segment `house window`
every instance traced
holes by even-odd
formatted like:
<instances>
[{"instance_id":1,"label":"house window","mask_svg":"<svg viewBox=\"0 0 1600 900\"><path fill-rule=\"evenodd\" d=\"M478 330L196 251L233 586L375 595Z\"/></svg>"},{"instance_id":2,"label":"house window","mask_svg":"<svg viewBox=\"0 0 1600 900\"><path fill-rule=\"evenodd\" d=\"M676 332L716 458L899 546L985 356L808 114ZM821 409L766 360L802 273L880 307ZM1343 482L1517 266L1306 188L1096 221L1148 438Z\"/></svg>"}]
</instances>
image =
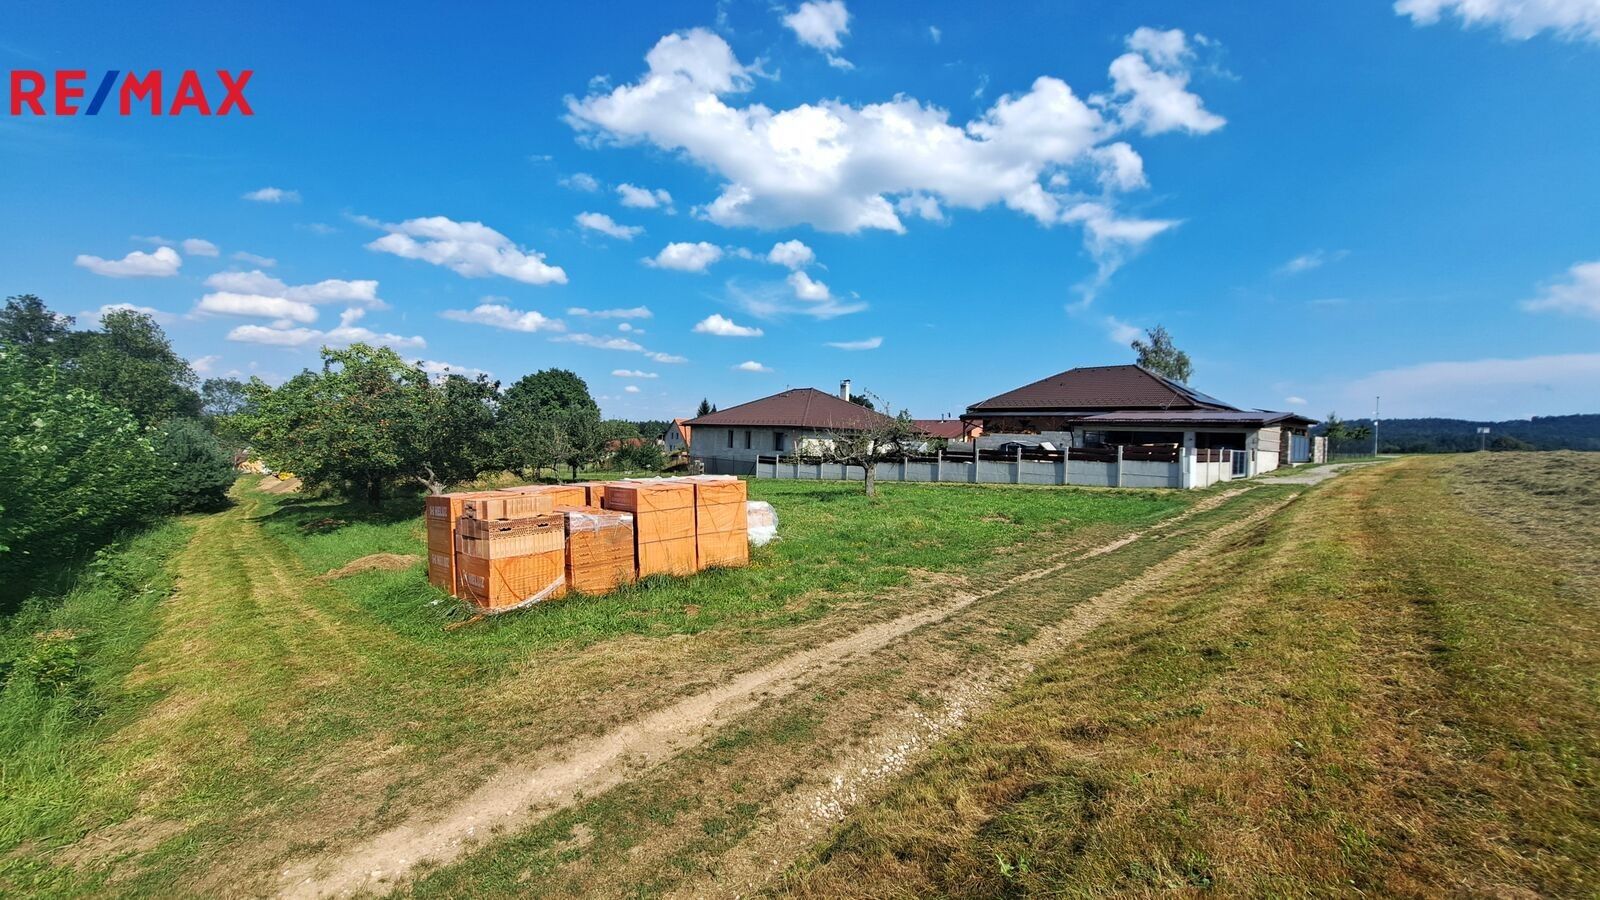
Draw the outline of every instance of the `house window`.
<instances>
[{"instance_id":1,"label":"house window","mask_svg":"<svg viewBox=\"0 0 1600 900\"><path fill-rule=\"evenodd\" d=\"M786 436L784 432L779 431L774 433L774 449L778 452L786 452L785 442Z\"/></svg>"},{"instance_id":2,"label":"house window","mask_svg":"<svg viewBox=\"0 0 1600 900\"><path fill-rule=\"evenodd\" d=\"M735 439L734 429L729 429L727 437L727 447L731 449L736 445L734 443Z\"/></svg>"},{"instance_id":3,"label":"house window","mask_svg":"<svg viewBox=\"0 0 1600 900\"><path fill-rule=\"evenodd\" d=\"M752 448L752 431L748 429L744 431L744 449L748 450Z\"/></svg>"}]
</instances>

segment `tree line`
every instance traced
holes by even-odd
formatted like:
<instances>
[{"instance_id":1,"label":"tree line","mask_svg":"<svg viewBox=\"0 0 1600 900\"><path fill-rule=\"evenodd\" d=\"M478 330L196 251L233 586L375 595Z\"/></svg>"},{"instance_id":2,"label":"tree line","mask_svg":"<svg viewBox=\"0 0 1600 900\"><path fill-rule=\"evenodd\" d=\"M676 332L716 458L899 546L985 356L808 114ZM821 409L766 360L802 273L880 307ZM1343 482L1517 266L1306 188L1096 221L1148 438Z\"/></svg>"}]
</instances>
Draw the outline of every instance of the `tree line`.
<instances>
[{"instance_id":1,"label":"tree line","mask_svg":"<svg viewBox=\"0 0 1600 900\"><path fill-rule=\"evenodd\" d=\"M131 310L108 311L94 328L76 329L73 317L52 312L37 296L10 296L0 311L0 534L0 578L29 577L54 563L98 546L116 532L172 513L213 508L224 503L235 472L231 455L206 398L212 382L201 383L188 363L174 351L162 329L150 316Z\"/></svg>"}]
</instances>

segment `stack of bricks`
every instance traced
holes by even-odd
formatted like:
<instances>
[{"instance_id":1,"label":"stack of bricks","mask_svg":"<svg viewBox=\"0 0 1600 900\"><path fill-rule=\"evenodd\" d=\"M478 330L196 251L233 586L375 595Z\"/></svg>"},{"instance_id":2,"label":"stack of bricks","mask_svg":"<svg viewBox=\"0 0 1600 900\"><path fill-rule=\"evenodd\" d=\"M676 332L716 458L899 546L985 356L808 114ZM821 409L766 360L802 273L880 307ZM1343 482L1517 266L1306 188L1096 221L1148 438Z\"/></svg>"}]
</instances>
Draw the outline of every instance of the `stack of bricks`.
<instances>
[{"instance_id":1,"label":"stack of bricks","mask_svg":"<svg viewBox=\"0 0 1600 900\"><path fill-rule=\"evenodd\" d=\"M692 476L680 479L693 485L695 496L695 524L697 568L702 570L715 567L740 567L749 563L748 523L746 509L747 485L734 476Z\"/></svg>"},{"instance_id":2,"label":"stack of bricks","mask_svg":"<svg viewBox=\"0 0 1600 900\"><path fill-rule=\"evenodd\" d=\"M636 571L633 514L626 512L587 507L557 507L557 512L564 516L566 533L566 576L570 589L589 595L605 595L636 581Z\"/></svg>"},{"instance_id":3,"label":"stack of bricks","mask_svg":"<svg viewBox=\"0 0 1600 900\"><path fill-rule=\"evenodd\" d=\"M658 480L620 481L606 484L602 503L606 509L631 513L634 518L636 572L640 579L654 574L689 575L697 571L694 486L684 481L662 479Z\"/></svg>"},{"instance_id":4,"label":"stack of bricks","mask_svg":"<svg viewBox=\"0 0 1600 900\"><path fill-rule=\"evenodd\" d=\"M459 590L455 556L457 520L461 517L463 503L469 499L495 495L493 491L461 492L429 496L425 502L425 515L428 557L428 579L436 587L459 597Z\"/></svg>"},{"instance_id":5,"label":"stack of bricks","mask_svg":"<svg viewBox=\"0 0 1600 900\"><path fill-rule=\"evenodd\" d=\"M560 597L566 592L564 527L562 517L554 514L551 497L541 494L501 491L479 493L461 499L454 537L456 595L487 612L498 612L532 603Z\"/></svg>"}]
</instances>

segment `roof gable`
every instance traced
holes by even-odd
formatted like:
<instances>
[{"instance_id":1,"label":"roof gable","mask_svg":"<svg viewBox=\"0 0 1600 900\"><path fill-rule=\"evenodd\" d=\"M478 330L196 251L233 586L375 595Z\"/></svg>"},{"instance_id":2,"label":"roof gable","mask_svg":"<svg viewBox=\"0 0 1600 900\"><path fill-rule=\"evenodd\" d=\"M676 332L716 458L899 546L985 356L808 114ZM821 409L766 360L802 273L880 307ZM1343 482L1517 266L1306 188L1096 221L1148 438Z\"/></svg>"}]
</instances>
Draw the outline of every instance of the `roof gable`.
<instances>
[{"instance_id":1,"label":"roof gable","mask_svg":"<svg viewBox=\"0 0 1600 900\"><path fill-rule=\"evenodd\" d=\"M1231 410L1236 408L1137 365L1074 368L968 406L968 414L994 413L1018 410L1041 411L1049 410L1078 411L1141 409L1179 410L1192 409Z\"/></svg>"},{"instance_id":2,"label":"roof gable","mask_svg":"<svg viewBox=\"0 0 1600 900\"><path fill-rule=\"evenodd\" d=\"M687 424L694 428L709 426L749 426L805 428L819 430L861 430L882 425L888 417L814 388L795 388L689 420Z\"/></svg>"}]
</instances>

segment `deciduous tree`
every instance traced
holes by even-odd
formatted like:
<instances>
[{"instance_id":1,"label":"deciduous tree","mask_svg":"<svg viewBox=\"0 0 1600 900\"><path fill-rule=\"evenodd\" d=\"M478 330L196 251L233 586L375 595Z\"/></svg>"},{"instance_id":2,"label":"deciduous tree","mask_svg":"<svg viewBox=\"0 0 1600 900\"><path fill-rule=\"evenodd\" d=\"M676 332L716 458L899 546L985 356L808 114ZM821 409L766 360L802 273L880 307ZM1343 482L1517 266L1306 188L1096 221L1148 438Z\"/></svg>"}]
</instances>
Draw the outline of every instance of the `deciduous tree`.
<instances>
[{"instance_id":1,"label":"deciduous tree","mask_svg":"<svg viewBox=\"0 0 1600 900\"><path fill-rule=\"evenodd\" d=\"M1176 347L1169 332L1160 324L1146 331L1148 340L1135 339L1130 345L1138 354L1137 362L1140 366L1186 385L1192 375L1192 365L1188 355Z\"/></svg>"}]
</instances>

